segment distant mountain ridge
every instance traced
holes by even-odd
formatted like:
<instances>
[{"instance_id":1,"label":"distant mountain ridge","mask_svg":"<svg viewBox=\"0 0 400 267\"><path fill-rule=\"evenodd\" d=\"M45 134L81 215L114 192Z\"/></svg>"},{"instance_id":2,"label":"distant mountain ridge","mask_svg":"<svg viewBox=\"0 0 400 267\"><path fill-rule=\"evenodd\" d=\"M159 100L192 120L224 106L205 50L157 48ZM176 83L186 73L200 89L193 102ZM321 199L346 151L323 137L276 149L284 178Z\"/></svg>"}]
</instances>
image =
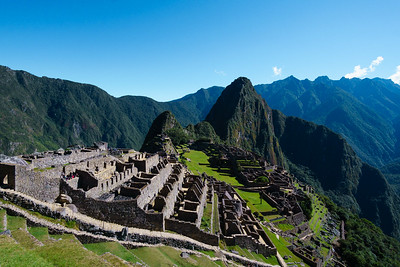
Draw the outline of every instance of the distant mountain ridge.
<instances>
[{"instance_id":1,"label":"distant mountain ridge","mask_svg":"<svg viewBox=\"0 0 400 267\"><path fill-rule=\"evenodd\" d=\"M373 166L380 167L396 159L399 155L399 128L397 123L400 112L400 86L391 81L377 78L373 79L342 79L337 81L331 80L327 77L318 77L315 81L299 80L292 76L285 79L271 84L255 86L257 92L266 99L271 107L280 110L285 114L302 118L326 126L345 137L360 157Z\"/></svg>"},{"instance_id":2,"label":"distant mountain ridge","mask_svg":"<svg viewBox=\"0 0 400 267\"><path fill-rule=\"evenodd\" d=\"M73 144L80 144L89 145L96 141L101 140L109 142L112 147L127 147L140 148L153 120L161 113L166 110L171 110L175 115L182 125L195 124L203 119L222 91L223 87L213 87L209 89L202 89L195 93L170 102L158 102L150 98L138 96L126 96L118 98L112 97L103 90L93 85L77 83L69 81L35 76L24 71L16 71L0 65L0 99L3 104L0 107L0 153L11 155L30 153L36 150L43 151L50 149L55 149Z\"/></svg>"}]
</instances>

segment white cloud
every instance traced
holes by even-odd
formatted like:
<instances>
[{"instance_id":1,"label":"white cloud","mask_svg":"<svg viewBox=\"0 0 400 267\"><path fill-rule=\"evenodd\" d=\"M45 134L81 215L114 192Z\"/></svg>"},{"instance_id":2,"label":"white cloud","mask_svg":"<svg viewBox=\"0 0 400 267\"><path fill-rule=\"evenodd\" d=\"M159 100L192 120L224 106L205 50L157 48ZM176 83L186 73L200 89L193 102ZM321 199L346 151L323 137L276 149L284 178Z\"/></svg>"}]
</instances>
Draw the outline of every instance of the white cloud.
<instances>
[{"instance_id":1,"label":"white cloud","mask_svg":"<svg viewBox=\"0 0 400 267\"><path fill-rule=\"evenodd\" d=\"M274 75L277 76L281 75L282 71L282 68L277 68L279 67L275 66L273 68Z\"/></svg>"},{"instance_id":2,"label":"white cloud","mask_svg":"<svg viewBox=\"0 0 400 267\"><path fill-rule=\"evenodd\" d=\"M346 74L345 77L345 78L349 78L349 79L353 78L357 77L355 78L360 78L366 76L368 69L366 68L362 68L360 67L362 66L358 65L354 67L354 71L351 73Z\"/></svg>"},{"instance_id":3,"label":"white cloud","mask_svg":"<svg viewBox=\"0 0 400 267\"><path fill-rule=\"evenodd\" d=\"M221 76L226 76L226 73L224 71L220 70L214 70L215 73Z\"/></svg>"},{"instance_id":4,"label":"white cloud","mask_svg":"<svg viewBox=\"0 0 400 267\"><path fill-rule=\"evenodd\" d=\"M374 60L372 62L369 67L369 69L371 72L375 70L375 66L378 66L384 59L384 58L380 56L378 57Z\"/></svg>"},{"instance_id":5,"label":"white cloud","mask_svg":"<svg viewBox=\"0 0 400 267\"><path fill-rule=\"evenodd\" d=\"M388 78L390 79L395 83L400 84L400 65L398 66L397 67L396 73L395 73Z\"/></svg>"},{"instance_id":6,"label":"white cloud","mask_svg":"<svg viewBox=\"0 0 400 267\"><path fill-rule=\"evenodd\" d=\"M375 67L381 64L381 63L384 59L384 58L380 56L373 60L369 66L370 67L361 68L360 64L354 67L354 71L345 75L345 78L350 78L348 79L355 78L360 78L364 77L369 73L375 71Z\"/></svg>"}]
</instances>

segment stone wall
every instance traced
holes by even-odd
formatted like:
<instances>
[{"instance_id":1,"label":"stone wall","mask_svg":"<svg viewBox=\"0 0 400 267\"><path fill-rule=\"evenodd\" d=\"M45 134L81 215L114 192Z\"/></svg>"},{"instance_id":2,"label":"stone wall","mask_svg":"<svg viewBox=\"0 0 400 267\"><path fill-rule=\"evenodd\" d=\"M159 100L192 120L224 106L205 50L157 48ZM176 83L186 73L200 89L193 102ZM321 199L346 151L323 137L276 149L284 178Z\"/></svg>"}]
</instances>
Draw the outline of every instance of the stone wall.
<instances>
[{"instance_id":1,"label":"stone wall","mask_svg":"<svg viewBox=\"0 0 400 267\"><path fill-rule=\"evenodd\" d=\"M77 163L94 157L98 157L104 151L97 150L89 151L91 150L86 151L86 152L78 150L74 150L70 152L72 153L71 154L63 155L51 154L47 154L42 158L32 159L31 161L30 168L44 168L52 166L57 166L64 165L70 163Z\"/></svg>"},{"instance_id":2,"label":"stone wall","mask_svg":"<svg viewBox=\"0 0 400 267\"><path fill-rule=\"evenodd\" d=\"M198 211L198 215L196 223L197 228L198 226L199 228L201 224L201 220L203 216L204 208L206 206L207 194L208 189L207 180L205 180L204 183L204 187L202 189L202 194L200 202Z\"/></svg>"},{"instance_id":3,"label":"stone wall","mask_svg":"<svg viewBox=\"0 0 400 267\"><path fill-rule=\"evenodd\" d=\"M219 245L219 236L205 232L196 227L196 225L192 223L173 219L166 219L165 222L165 230L170 230L189 237L199 241L210 245L217 246Z\"/></svg>"},{"instance_id":4,"label":"stone wall","mask_svg":"<svg viewBox=\"0 0 400 267\"><path fill-rule=\"evenodd\" d=\"M143 157L143 155L142 155L136 159L137 158L131 158L130 157L129 162L133 162L138 169L138 170L143 172L150 173L152 168L157 165L160 161L160 158L158 154L154 154L154 155Z\"/></svg>"},{"instance_id":5,"label":"stone wall","mask_svg":"<svg viewBox=\"0 0 400 267\"><path fill-rule=\"evenodd\" d=\"M173 185L172 190L167 196L165 200L166 203L162 211L163 215L164 213L165 218L169 218L170 216L174 214L174 207L177 196L182 187L182 185L184 177L184 172L182 171L181 173L177 175L178 179Z\"/></svg>"},{"instance_id":6,"label":"stone wall","mask_svg":"<svg viewBox=\"0 0 400 267\"><path fill-rule=\"evenodd\" d=\"M162 213L152 213L146 212L137 205L136 199L128 200L113 201L109 202L87 197L84 191L80 189L75 190L68 186L63 180L61 183L61 188L72 198L72 202L78 209L82 213L91 217L109 222L120 224L130 227L135 227L153 230L164 231L164 219Z\"/></svg>"},{"instance_id":7,"label":"stone wall","mask_svg":"<svg viewBox=\"0 0 400 267\"><path fill-rule=\"evenodd\" d=\"M142 189L140 195L137 199L137 204L142 210L145 206L147 204L155 197L162 188L167 180L172 171L172 165L168 163L165 167L165 168L160 169L158 174L151 179L151 183Z\"/></svg>"},{"instance_id":8,"label":"stone wall","mask_svg":"<svg viewBox=\"0 0 400 267\"><path fill-rule=\"evenodd\" d=\"M29 170L24 166L19 165L15 165L15 190L31 196L42 201L53 203L60 193L59 189L60 187L60 177L61 171L60 167L44 171L35 171Z\"/></svg>"},{"instance_id":9,"label":"stone wall","mask_svg":"<svg viewBox=\"0 0 400 267\"><path fill-rule=\"evenodd\" d=\"M251 251L253 251L263 255L266 257L268 257L272 255L276 255L277 251L277 250L273 245L273 247L266 245L260 243L252 237L247 235L235 235L231 237L224 237L225 243L229 246L233 246L237 245L243 248L245 248Z\"/></svg>"}]
</instances>

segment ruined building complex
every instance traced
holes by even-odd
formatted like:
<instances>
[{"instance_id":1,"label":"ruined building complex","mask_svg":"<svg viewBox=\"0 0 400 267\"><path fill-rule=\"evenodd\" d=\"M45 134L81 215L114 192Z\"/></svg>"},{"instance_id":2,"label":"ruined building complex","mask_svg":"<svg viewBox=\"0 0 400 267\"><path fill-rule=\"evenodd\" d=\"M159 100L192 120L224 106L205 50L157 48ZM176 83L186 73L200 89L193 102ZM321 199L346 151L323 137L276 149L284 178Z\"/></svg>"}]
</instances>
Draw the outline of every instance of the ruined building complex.
<instances>
[{"instance_id":1,"label":"ruined building complex","mask_svg":"<svg viewBox=\"0 0 400 267\"><path fill-rule=\"evenodd\" d=\"M24 193L40 200L52 203L58 202L74 210L100 220L115 223L129 227L134 227L160 231L170 230L217 247L222 239L227 245L239 245L267 256L276 254L276 249L245 203L230 185L205 175L193 175L186 168L174 158L124 149L114 151L108 150L106 143L100 143L88 148L73 148L22 156L16 162L0 163L0 186ZM200 230L204 209L207 204L218 207L217 232Z\"/></svg>"}]
</instances>

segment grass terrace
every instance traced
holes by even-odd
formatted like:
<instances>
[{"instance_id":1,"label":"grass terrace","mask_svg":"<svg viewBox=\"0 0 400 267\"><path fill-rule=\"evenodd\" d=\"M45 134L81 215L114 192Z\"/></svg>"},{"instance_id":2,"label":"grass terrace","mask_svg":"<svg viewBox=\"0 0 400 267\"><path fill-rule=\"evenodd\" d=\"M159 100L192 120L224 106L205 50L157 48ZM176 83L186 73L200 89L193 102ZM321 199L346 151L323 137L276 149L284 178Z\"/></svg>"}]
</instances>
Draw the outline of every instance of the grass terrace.
<instances>
[{"instance_id":1,"label":"grass terrace","mask_svg":"<svg viewBox=\"0 0 400 267\"><path fill-rule=\"evenodd\" d=\"M220 168L220 170L211 167L208 161L209 157L202 151L190 150L190 152L183 153L183 157L187 159L182 162L187 165L189 170L196 174L206 173L207 175L215 177L217 180L224 181L229 184L233 186L244 186L237 181L236 177L230 174L230 168Z\"/></svg>"},{"instance_id":2,"label":"grass terrace","mask_svg":"<svg viewBox=\"0 0 400 267\"><path fill-rule=\"evenodd\" d=\"M140 258L143 262L149 266L206 266L204 267L213 266L223 266L221 261L214 262L204 255L191 255L187 258L180 257L181 251L171 247L163 246L158 246L156 247L143 247L135 249L129 251L133 253L136 257ZM162 265L159 264L162 263Z\"/></svg>"},{"instance_id":3,"label":"grass terrace","mask_svg":"<svg viewBox=\"0 0 400 267\"><path fill-rule=\"evenodd\" d=\"M214 234L218 232L219 232L219 219L218 202L218 198L217 194L214 194L214 201L213 206L214 204L213 211L213 221L212 230Z\"/></svg>"},{"instance_id":4,"label":"grass terrace","mask_svg":"<svg viewBox=\"0 0 400 267\"><path fill-rule=\"evenodd\" d=\"M275 208L270 205L264 200L260 201L260 197L259 193L253 192L249 192L238 189L235 189L238 194L247 202L247 204L252 211L253 213L258 211L261 215L263 212L267 212L276 210Z\"/></svg>"},{"instance_id":5,"label":"grass terrace","mask_svg":"<svg viewBox=\"0 0 400 267\"><path fill-rule=\"evenodd\" d=\"M120 244L116 242L100 242L102 243L98 243L84 244L84 247L91 251L92 251L98 255L102 255L107 252L111 253L121 258L122 259L131 263L135 263L137 262L142 263L142 260L140 259L136 256L130 251Z\"/></svg>"},{"instance_id":6,"label":"grass terrace","mask_svg":"<svg viewBox=\"0 0 400 267\"><path fill-rule=\"evenodd\" d=\"M235 251L240 255L250 259L258 261L267 263L273 265L279 265L279 263L276 257L275 256L271 256L267 258L264 255L256 253L257 252L252 252L246 249L240 248L242 247L235 245L237 246L228 246L227 249L231 251Z\"/></svg>"}]
</instances>

